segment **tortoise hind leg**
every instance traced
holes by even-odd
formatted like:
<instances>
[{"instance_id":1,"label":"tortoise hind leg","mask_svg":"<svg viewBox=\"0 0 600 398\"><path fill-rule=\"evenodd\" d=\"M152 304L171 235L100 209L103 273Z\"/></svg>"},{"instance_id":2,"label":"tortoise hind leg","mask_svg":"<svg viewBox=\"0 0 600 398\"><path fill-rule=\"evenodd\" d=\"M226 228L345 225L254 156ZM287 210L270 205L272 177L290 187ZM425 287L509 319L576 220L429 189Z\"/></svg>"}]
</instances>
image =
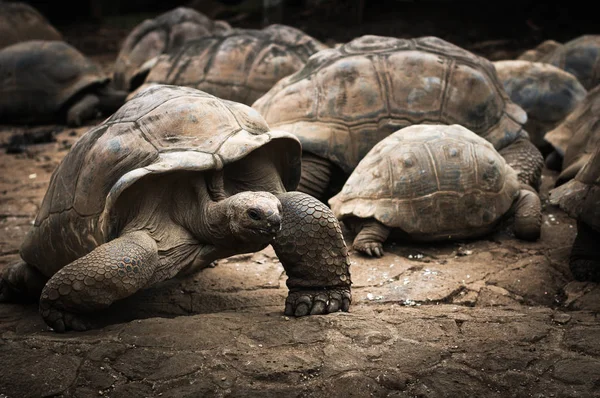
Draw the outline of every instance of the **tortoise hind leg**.
<instances>
[{"instance_id":1,"label":"tortoise hind leg","mask_svg":"<svg viewBox=\"0 0 600 398\"><path fill-rule=\"evenodd\" d=\"M30 302L37 301L48 278L41 273L37 269L22 261L11 265L4 270L0 279L0 302Z\"/></svg>"},{"instance_id":2,"label":"tortoise hind leg","mask_svg":"<svg viewBox=\"0 0 600 398\"><path fill-rule=\"evenodd\" d=\"M577 234L571 252L569 261L570 263L570 269L575 279L579 281L585 281L600 282L600 249L598 245L600 241L600 232L595 230L584 222L578 220L577 225Z\"/></svg>"},{"instance_id":3,"label":"tortoise hind leg","mask_svg":"<svg viewBox=\"0 0 600 398\"><path fill-rule=\"evenodd\" d=\"M41 294L40 305L40 313L48 325L58 332L63 332L68 329L85 330L90 327L78 314L106 308L115 301L129 296L148 285L158 265L158 252L156 243L147 233L138 231L123 236L102 245L86 255L65 266L48 281Z\"/></svg>"},{"instance_id":4,"label":"tortoise hind leg","mask_svg":"<svg viewBox=\"0 0 600 398\"><path fill-rule=\"evenodd\" d=\"M384 253L383 248L383 244L390 234L390 229L374 219L366 221L362 226L360 231L355 238L353 244L353 248L358 251L371 257L382 257Z\"/></svg>"},{"instance_id":5,"label":"tortoise hind leg","mask_svg":"<svg viewBox=\"0 0 600 398\"><path fill-rule=\"evenodd\" d=\"M349 261L348 252L339 223L329 208L315 198L300 192L289 192L277 195L282 204L283 213L281 229L272 245L288 276L287 283L289 291L285 307L285 314L297 316L332 313L341 310L347 312L351 303Z\"/></svg>"},{"instance_id":6,"label":"tortoise hind leg","mask_svg":"<svg viewBox=\"0 0 600 398\"><path fill-rule=\"evenodd\" d=\"M541 176L544 160L542 155L538 148L534 146L530 140L525 138L519 138L509 146L499 151L506 161L517 173L519 181L527 186L531 187L533 191L538 191L541 181Z\"/></svg>"},{"instance_id":7,"label":"tortoise hind leg","mask_svg":"<svg viewBox=\"0 0 600 398\"><path fill-rule=\"evenodd\" d=\"M532 192L528 189L521 189L519 197L515 206L514 228L515 236L520 239L533 241L539 239L541 232L541 224L542 220L541 207L541 202L539 197L536 193Z\"/></svg>"}]
</instances>

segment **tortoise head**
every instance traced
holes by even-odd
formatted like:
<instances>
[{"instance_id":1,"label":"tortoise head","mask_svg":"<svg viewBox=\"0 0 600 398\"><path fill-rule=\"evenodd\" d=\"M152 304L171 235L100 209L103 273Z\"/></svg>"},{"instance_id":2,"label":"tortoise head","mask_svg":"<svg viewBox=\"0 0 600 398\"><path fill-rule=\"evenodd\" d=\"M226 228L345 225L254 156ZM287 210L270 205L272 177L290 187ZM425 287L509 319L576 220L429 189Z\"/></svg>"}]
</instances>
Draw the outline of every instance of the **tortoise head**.
<instances>
[{"instance_id":1,"label":"tortoise head","mask_svg":"<svg viewBox=\"0 0 600 398\"><path fill-rule=\"evenodd\" d=\"M281 228L282 218L282 205L278 198L273 194L266 192L241 192L226 199L227 205L227 217L229 221L229 226L232 233L237 240L248 243L268 243L273 240Z\"/></svg>"}]
</instances>

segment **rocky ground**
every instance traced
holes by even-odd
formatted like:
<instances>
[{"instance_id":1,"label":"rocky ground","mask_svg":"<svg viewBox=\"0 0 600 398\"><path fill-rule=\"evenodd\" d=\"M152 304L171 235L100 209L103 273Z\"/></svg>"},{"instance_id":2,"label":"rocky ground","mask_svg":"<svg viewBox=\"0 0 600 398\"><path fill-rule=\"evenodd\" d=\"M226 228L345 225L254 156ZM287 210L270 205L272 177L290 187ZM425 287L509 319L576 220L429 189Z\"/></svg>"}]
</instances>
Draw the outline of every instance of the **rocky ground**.
<instances>
[{"instance_id":1,"label":"rocky ground","mask_svg":"<svg viewBox=\"0 0 600 398\"><path fill-rule=\"evenodd\" d=\"M472 396L503 397L600 397L600 285L574 281L568 269L568 254L576 232L575 222L547 202L547 193L557 175L545 169L541 196L544 204L542 237L534 243L515 240L509 221L499 231L483 240L421 245L398 242L386 245L386 255L380 259L369 259L352 252L353 303L350 312L294 319L282 315L286 291L284 270L271 249L226 259L192 277L169 281L142 292L97 315L102 326L93 331L58 334L48 329L38 314L36 305L0 304L0 397L194 397L203 396L368 397L449 397ZM52 172L71 146L90 126L74 129L57 126L20 127L0 125L0 269L18 259L18 249L37 212ZM94 58L109 71L116 52L113 47L109 52L95 52ZM70 35L72 42L85 42L86 36Z\"/></svg>"}]
</instances>

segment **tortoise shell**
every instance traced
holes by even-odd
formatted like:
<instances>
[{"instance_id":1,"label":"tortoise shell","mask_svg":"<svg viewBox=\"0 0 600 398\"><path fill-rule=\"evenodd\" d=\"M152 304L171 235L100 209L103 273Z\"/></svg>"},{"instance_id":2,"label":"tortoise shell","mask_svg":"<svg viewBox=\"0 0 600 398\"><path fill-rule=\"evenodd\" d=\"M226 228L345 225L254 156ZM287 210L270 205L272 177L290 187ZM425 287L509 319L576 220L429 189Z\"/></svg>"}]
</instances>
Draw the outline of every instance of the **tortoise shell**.
<instances>
[{"instance_id":1,"label":"tortoise shell","mask_svg":"<svg viewBox=\"0 0 600 398\"><path fill-rule=\"evenodd\" d=\"M12 45L0 50L0 121L37 122L49 121L56 118L57 113L64 112L75 96L85 91L91 91L100 86L108 84L109 78L102 72L101 68L73 47L63 41L28 41Z\"/></svg>"},{"instance_id":2,"label":"tortoise shell","mask_svg":"<svg viewBox=\"0 0 600 398\"><path fill-rule=\"evenodd\" d=\"M527 136L521 126L528 120L525 112L508 98L491 62L436 37L425 37L409 40L378 36L366 35L353 40L337 48L323 50L313 55L303 69L281 80L268 92L251 105L260 112L270 126L290 132L298 136L305 150L329 160L349 173L376 143L398 129L414 124L461 124L487 139L498 149L502 149L521 136Z\"/></svg>"},{"instance_id":3,"label":"tortoise shell","mask_svg":"<svg viewBox=\"0 0 600 398\"><path fill-rule=\"evenodd\" d=\"M525 110L528 116L525 127L535 145L540 146L544 145L543 136L559 124L567 115L571 113L578 103L586 96L587 92L575 76L557 67L546 63L515 60L495 61L494 63L498 76L511 100Z\"/></svg>"},{"instance_id":4,"label":"tortoise shell","mask_svg":"<svg viewBox=\"0 0 600 398\"><path fill-rule=\"evenodd\" d=\"M558 206L572 217L582 221L598 231L600 231L600 145L596 145L592 150L588 159L584 166L571 181L551 190L549 194L550 203Z\"/></svg>"},{"instance_id":5,"label":"tortoise shell","mask_svg":"<svg viewBox=\"0 0 600 398\"><path fill-rule=\"evenodd\" d=\"M146 176L183 170L190 171L219 170L264 145L270 145L274 154L283 163L281 179L286 189L293 190L299 182L301 145L294 136L288 133L271 131L258 112L245 105L223 100L195 89L174 86L156 85L138 94L102 123L85 134L77 141L52 175L48 189L34 223L21 248L21 257L29 264L36 266L46 275L51 275L63 266L88 253L96 247L117 236L121 232L114 230L119 223L110 212L119 197L127 188Z\"/></svg>"},{"instance_id":6,"label":"tortoise shell","mask_svg":"<svg viewBox=\"0 0 600 398\"><path fill-rule=\"evenodd\" d=\"M560 125L545 135L545 140L552 144L557 151L563 156L563 162L562 166L563 170L583 158L589 158L593 152L600 144L600 86L591 90L584 99Z\"/></svg>"},{"instance_id":7,"label":"tortoise shell","mask_svg":"<svg viewBox=\"0 0 600 398\"><path fill-rule=\"evenodd\" d=\"M397 131L376 144L357 166L346 182L341 192L329 200L333 212L340 221L352 217L365 219L372 218L391 228L398 228L417 240L436 240L440 238L473 236L490 231L502 216L506 214L519 194L520 186L516 173L489 142L460 125L413 125Z\"/></svg>"},{"instance_id":8,"label":"tortoise shell","mask_svg":"<svg viewBox=\"0 0 600 398\"><path fill-rule=\"evenodd\" d=\"M113 79L115 88L122 90L129 91L134 89L141 84L136 77L140 72L140 68L148 61L161 54L174 50L188 40L220 32L228 31L232 28L224 21L214 21L202 14L190 8L178 7L151 19L147 19L133 29L124 41L115 62Z\"/></svg>"},{"instance_id":9,"label":"tortoise shell","mask_svg":"<svg viewBox=\"0 0 600 398\"><path fill-rule=\"evenodd\" d=\"M554 40L546 40L534 48L526 51L520 55L517 59L518 60L534 62L538 62L545 56L554 51L563 45L563 44Z\"/></svg>"},{"instance_id":10,"label":"tortoise shell","mask_svg":"<svg viewBox=\"0 0 600 398\"><path fill-rule=\"evenodd\" d=\"M0 2L0 49L16 43L32 40L62 40L62 35L34 8L24 3L18 2Z\"/></svg>"},{"instance_id":11,"label":"tortoise shell","mask_svg":"<svg viewBox=\"0 0 600 398\"><path fill-rule=\"evenodd\" d=\"M223 34L204 37L188 42L176 52L161 56L151 70L142 87L155 83L160 83L187 86L203 90L218 97L250 105L282 78L291 74L302 68L311 55L328 47L299 30L288 26L275 24L261 30L247 29L237 29Z\"/></svg>"},{"instance_id":12,"label":"tortoise shell","mask_svg":"<svg viewBox=\"0 0 600 398\"><path fill-rule=\"evenodd\" d=\"M576 76L583 86L588 90L593 88L600 83L600 35L583 35L564 44L541 56L538 61L548 63L558 67Z\"/></svg>"}]
</instances>

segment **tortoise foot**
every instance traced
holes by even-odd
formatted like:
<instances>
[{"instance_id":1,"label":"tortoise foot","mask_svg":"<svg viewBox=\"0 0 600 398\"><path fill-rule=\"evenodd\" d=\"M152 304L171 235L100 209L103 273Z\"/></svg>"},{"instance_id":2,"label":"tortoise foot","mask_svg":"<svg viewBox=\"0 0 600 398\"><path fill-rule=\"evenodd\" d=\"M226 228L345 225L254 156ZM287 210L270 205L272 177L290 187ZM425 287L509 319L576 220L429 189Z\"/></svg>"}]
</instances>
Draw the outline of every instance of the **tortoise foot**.
<instances>
[{"instance_id":1,"label":"tortoise foot","mask_svg":"<svg viewBox=\"0 0 600 398\"><path fill-rule=\"evenodd\" d=\"M349 288L333 288L325 290L308 290L290 291L286 300L285 315L299 317L309 315L326 314L341 311L348 312L351 302L351 294Z\"/></svg>"},{"instance_id":2,"label":"tortoise foot","mask_svg":"<svg viewBox=\"0 0 600 398\"><path fill-rule=\"evenodd\" d=\"M352 245L354 249L370 257L382 257L384 254L382 243L378 242L356 242Z\"/></svg>"},{"instance_id":3,"label":"tortoise foot","mask_svg":"<svg viewBox=\"0 0 600 398\"><path fill-rule=\"evenodd\" d=\"M41 301L40 304L40 313L47 325L51 327L56 332L62 333L69 330L84 331L91 329L92 327L89 321L84 320L80 315L61 309L49 302Z\"/></svg>"}]
</instances>

